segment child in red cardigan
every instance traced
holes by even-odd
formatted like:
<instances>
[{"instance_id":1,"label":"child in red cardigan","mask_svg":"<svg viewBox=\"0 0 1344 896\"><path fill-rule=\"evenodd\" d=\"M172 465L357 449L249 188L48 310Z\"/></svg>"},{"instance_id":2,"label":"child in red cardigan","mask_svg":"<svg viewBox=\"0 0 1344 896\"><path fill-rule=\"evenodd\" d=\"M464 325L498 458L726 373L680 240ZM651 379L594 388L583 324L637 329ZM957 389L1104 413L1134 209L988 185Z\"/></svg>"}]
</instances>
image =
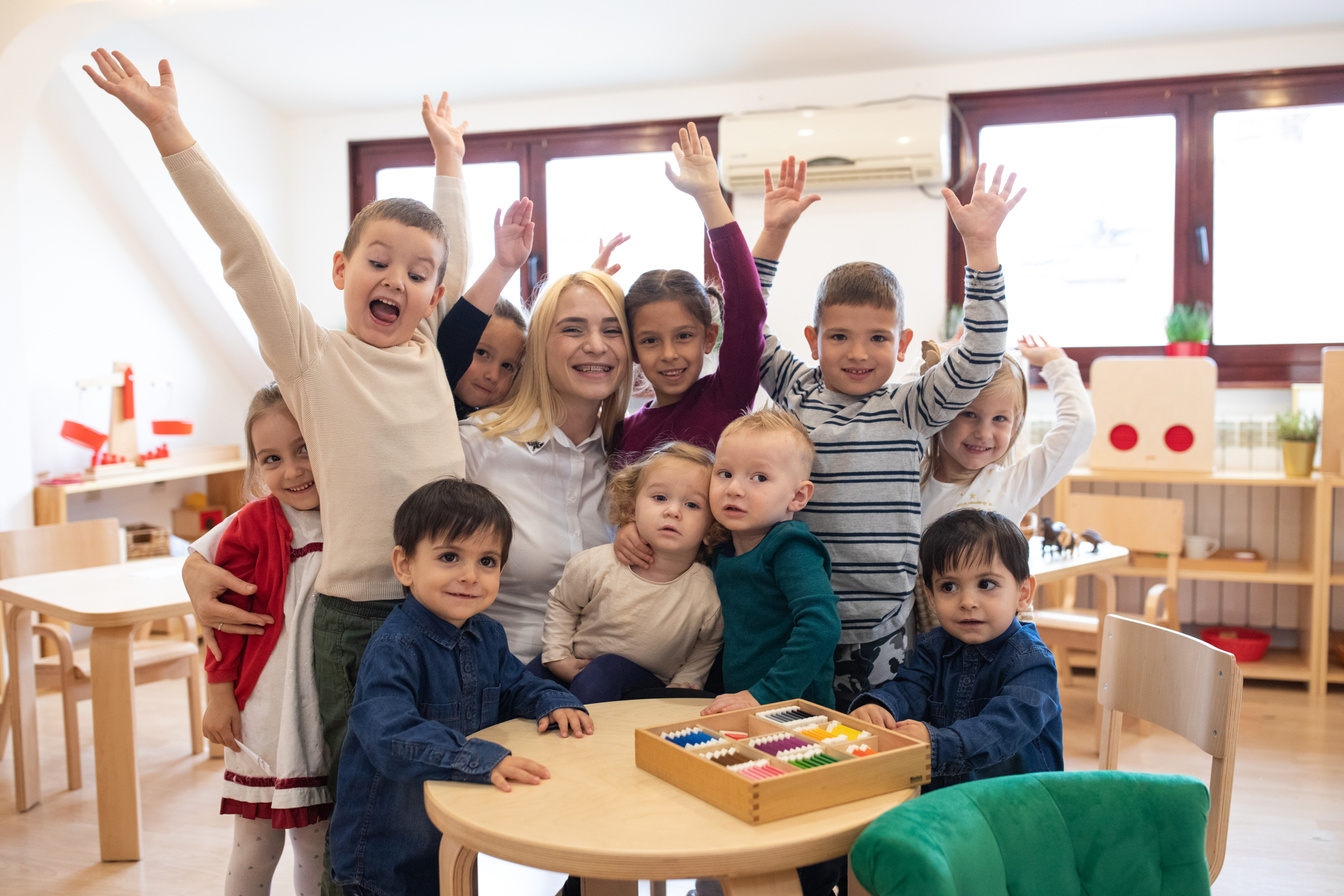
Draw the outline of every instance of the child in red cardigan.
<instances>
[{"instance_id":1,"label":"child in red cardigan","mask_svg":"<svg viewBox=\"0 0 1344 896\"><path fill-rule=\"evenodd\" d=\"M258 587L250 598L231 594L224 599L275 619L260 636L216 633L221 657L207 653L208 702L203 721L204 734L212 741L227 746L221 814L235 814L234 839L225 893L269 892L271 879L283 849L287 829L293 844L295 894L318 894L325 837L333 802L327 787L328 760L323 742L313 675L312 617L322 541L318 496L304 438L274 383L260 390L251 402L245 426L250 486L255 494L260 479L269 495L251 503L192 546L213 562Z\"/></svg>"}]
</instances>

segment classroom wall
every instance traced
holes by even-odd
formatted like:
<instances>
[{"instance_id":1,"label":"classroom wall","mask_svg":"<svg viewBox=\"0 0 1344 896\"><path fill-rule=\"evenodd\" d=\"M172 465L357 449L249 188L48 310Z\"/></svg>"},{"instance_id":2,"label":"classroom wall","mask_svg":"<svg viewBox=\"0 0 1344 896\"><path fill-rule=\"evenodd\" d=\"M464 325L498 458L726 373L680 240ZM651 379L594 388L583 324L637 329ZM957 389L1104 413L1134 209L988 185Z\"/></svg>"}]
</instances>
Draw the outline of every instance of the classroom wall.
<instances>
[{"instance_id":1,"label":"classroom wall","mask_svg":"<svg viewBox=\"0 0 1344 896\"><path fill-rule=\"evenodd\" d=\"M267 232L319 319L338 320L341 302L330 281L330 255L341 243L348 223L347 144L349 140L419 135L418 95L452 85L409 85L405 107L376 114L283 118L127 20L129 6L85 3L0 25L0 75L18 88L0 101L0 265L20 272L1 299L8 324L0 330L0 376L20 387L0 391L0 419L5 419L4 463L0 465L0 528L27 525L33 472L73 470L87 461L84 451L57 438L60 421L69 417L99 428L106 416L106 392L74 389L74 381L108 372L115 360L130 360L142 372L171 374L174 386L140 392L147 414L195 419L200 443L236 443L245 401L266 375L218 268L217 254L176 195L142 127L90 84L79 68L93 46L121 47L139 61L170 57L184 87L184 112L193 131ZM799 105L835 105L902 96L1344 63L1344 28L1240 39L983 60L968 64L889 69L852 75L601 93L488 103L457 102L454 112L477 132L700 116ZM909 323L921 336L937 330L943 313L946 233L943 203L911 187L828 192L799 224L772 300L771 326L799 351L815 284L833 265L863 257L883 261L898 274L909 298ZM71 518L114 515L128 521L160 521L181 492L201 486L189 482L72 500ZM1219 395L1220 413L1259 415L1286 406L1286 391L1226 390ZM736 211L748 235L760 228L760 198L737 195ZM1097 189L1123 188L1123 172L1098 172ZM1201 600L1201 615L1223 612Z\"/></svg>"}]
</instances>

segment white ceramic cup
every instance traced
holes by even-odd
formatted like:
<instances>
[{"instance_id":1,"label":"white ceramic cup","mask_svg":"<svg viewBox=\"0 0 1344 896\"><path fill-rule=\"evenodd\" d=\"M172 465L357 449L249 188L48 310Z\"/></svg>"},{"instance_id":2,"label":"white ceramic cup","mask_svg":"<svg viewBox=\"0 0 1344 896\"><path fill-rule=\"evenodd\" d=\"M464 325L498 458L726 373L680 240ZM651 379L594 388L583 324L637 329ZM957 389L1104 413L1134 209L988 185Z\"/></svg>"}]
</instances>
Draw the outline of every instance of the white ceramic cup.
<instances>
[{"instance_id":1,"label":"white ceramic cup","mask_svg":"<svg viewBox=\"0 0 1344 896\"><path fill-rule=\"evenodd\" d=\"M1197 535L1189 535L1184 538L1184 556L1190 559L1204 559L1213 555L1220 547L1220 541L1212 537Z\"/></svg>"}]
</instances>

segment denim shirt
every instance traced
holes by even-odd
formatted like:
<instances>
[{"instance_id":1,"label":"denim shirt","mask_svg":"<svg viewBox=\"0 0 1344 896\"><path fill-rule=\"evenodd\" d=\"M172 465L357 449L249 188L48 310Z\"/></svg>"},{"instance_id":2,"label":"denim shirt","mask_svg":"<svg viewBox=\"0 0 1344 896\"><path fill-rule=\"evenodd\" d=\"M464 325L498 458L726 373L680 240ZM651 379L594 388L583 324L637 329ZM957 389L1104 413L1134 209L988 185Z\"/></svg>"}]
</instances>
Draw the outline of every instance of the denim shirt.
<instances>
[{"instance_id":1,"label":"denim shirt","mask_svg":"<svg viewBox=\"0 0 1344 896\"><path fill-rule=\"evenodd\" d=\"M887 709L896 720L913 719L925 722L930 734L932 782L924 787L925 792L965 781L1015 774L1063 770L1061 710L1056 667L1033 624L1023 625L1015 619L1003 634L980 646L959 641L940 627L919 636L915 652L899 670L895 679L856 698L850 709L873 702Z\"/></svg>"},{"instance_id":2,"label":"denim shirt","mask_svg":"<svg viewBox=\"0 0 1344 896\"><path fill-rule=\"evenodd\" d=\"M497 744L468 737L476 731L513 718L539 719L560 707L584 707L561 685L530 675L508 649L503 627L485 615L472 616L459 628L437 617L409 595L370 640L359 668L340 765L337 800L329 832L334 881L370 894L437 893L439 833L429 820L424 804L423 781L450 780L489 783L491 771L510 751Z\"/></svg>"}]
</instances>

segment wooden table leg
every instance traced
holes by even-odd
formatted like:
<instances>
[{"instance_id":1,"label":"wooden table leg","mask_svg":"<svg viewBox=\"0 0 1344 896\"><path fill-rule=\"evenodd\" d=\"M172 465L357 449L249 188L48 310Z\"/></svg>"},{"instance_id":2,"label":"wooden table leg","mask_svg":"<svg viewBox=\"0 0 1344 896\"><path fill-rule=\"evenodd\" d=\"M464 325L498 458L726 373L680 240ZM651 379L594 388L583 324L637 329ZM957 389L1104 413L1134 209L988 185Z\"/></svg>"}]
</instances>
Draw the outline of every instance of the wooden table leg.
<instances>
[{"instance_id":1,"label":"wooden table leg","mask_svg":"<svg viewBox=\"0 0 1344 896\"><path fill-rule=\"evenodd\" d=\"M41 800L41 784L37 735L34 661L32 643L32 611L9 605L4 616L4 634L7 644L9 667L8 695L6 701L12 729L16 808L20 813L26 811Z\"/></svg>"},{"instance_id":2,"label":"wooden table leg","mask_svg":"<svg viewBox=\"0 0 1344 896\"><path fill-rule=\"evenodd\" d=\"M141 807L134 734L134 681L132 650L133 625L94 628L91 636L90 655L97 798L101 857L103 861L136 861L140 859Z\"/></svg>"},{"instance_id":3,"label":"wooden table leg","mask_svg":"<svg viewBox=\"0 0 1344 896\"><path fill-rule=\"evenodd\" d=\"M476 896L478 889L477 866L477 852L463 847L447 835L442 835L439 853L440 885L440 896Z\"/></svg>"},{"instance_id":4,"label":"wooden table leg","mask_svg":"<svg viewBox=\"0 0 1344 896\"><path fill-rule=\"evenodd\" d=\"M720 880L725 896L801 896L801 887L796 870L792 868L755 875L726 877Z\"/></svg>"}]
</instances>

